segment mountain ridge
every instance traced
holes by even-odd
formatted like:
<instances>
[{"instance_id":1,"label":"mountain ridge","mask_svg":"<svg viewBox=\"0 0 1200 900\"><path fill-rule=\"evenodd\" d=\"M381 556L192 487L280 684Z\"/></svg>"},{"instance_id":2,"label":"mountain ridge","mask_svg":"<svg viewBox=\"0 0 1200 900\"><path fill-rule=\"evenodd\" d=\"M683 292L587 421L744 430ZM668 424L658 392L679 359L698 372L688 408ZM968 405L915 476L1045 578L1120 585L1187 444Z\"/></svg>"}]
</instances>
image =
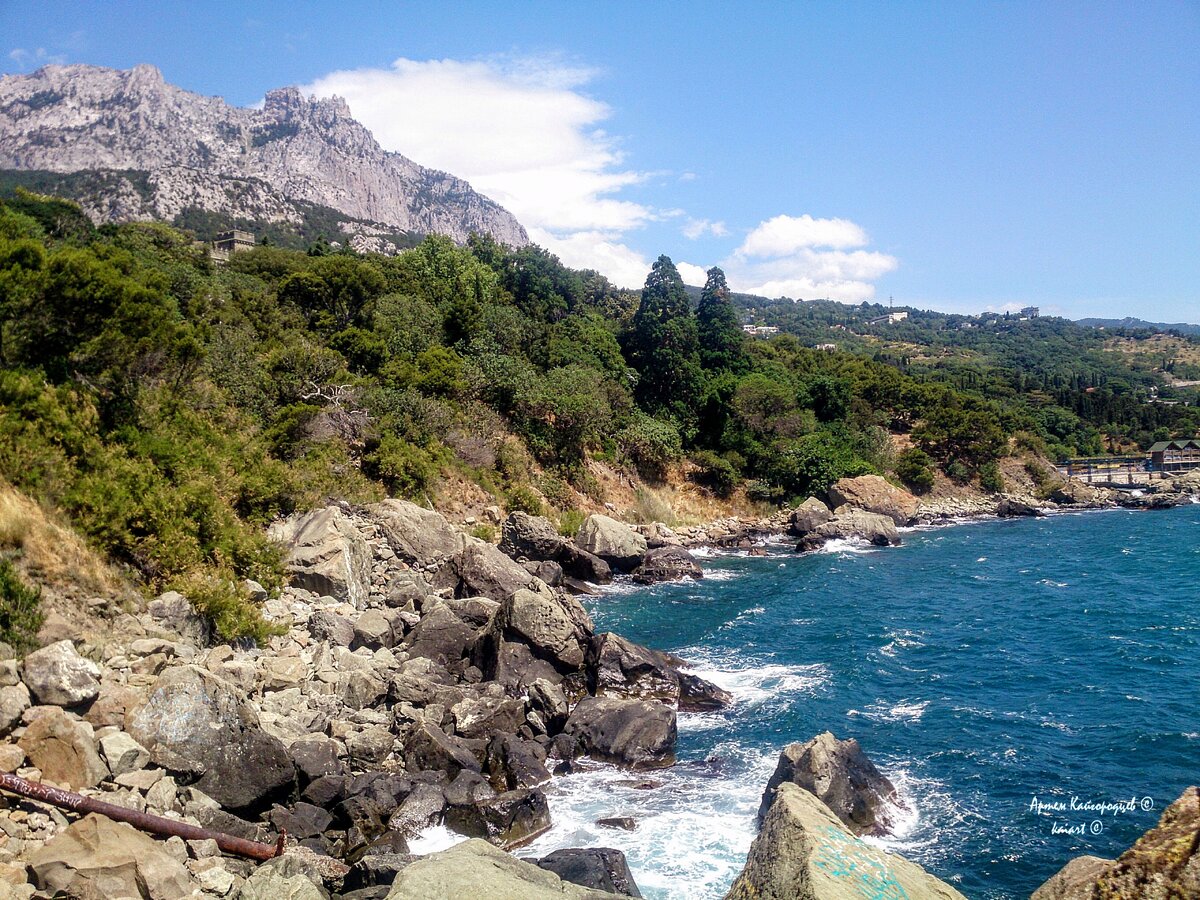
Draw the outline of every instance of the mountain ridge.
<instances>
[{"instance_id":1,"label":"mountain ridge","mask_svg":"<svg viewBox=\"0 0 1200 900\"><path fill-rule=\"evenodd\" d=\"M267 91L261 110L240 107L171 85L154 66L140 65L126 71L87 65L46 66L29 75L0 76L0 170L67 172L95 171L114 175L111 186L94 196L78 198L96 222L160 219L174 221L191 208L242 219L299 223L303 217L299 202L331 208L352 219L344 234L362 233L359 223L375 223L393 231L444 234L461 243L472 232L485 233L512 247L528 244L528 235L513 215L455 176L424 167L401 155L383 150L368 129L354 119L342 98L308 99L294 86ZM124 177L122 173L144 173L143 179Z\"/></svg>"}]
</instances>

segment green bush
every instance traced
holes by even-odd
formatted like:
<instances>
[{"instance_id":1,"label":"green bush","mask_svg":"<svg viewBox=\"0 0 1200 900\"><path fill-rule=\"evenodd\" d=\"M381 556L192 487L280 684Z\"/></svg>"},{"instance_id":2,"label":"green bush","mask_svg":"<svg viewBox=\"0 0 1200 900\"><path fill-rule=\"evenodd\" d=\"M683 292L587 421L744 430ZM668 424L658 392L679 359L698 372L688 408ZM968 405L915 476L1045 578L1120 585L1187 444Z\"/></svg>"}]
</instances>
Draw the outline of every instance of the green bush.
<instances>
[{"instance_id":1,"label":"green bush","mask_svg":"<svg viewBox=\"0 0 1200 900\"><path fill-rule=\"evenodd\" d=\"M559 516L558 523L558 533L569 538L574 539L578 533L586 517L584 513L577 509L564 510Z\"/></svg>"},{"instance_id":2,"label":"green bush","mask_svg":"<svg viewBox=\"0 0 1200 900\"><path fill-rule=\"evenodd\" d=\"M393 496L409 499L421 499L432 489L438 474L438 464L428 451L393 434L386 434L376 448L363 459L369 473L383 481Z\"/></svg>"},{"instance_id":3,"label":"green bush","mask_svg":"<svg viewBox=\"0 0 1200 900\"><path fill-rule=\"evenodd\" d=\"M617 435L617 441L626 456L634 465L642 476L653 481L663 481L670 466L682 456L682 442L678 429L671 423L637 412L632 422Z\"/></svg>"},{"instance_id":4,"label":"green bush","mask_svg":"<svg viewBox=\"0 0 1200 900\"><path fill-rule=\"evenodd\" d=\"M40 609L41 591L25 584L9 559L1 559L0 564L0 640L10 645L18 652L29 651L37 646L36 635L44 620L44 615Z\"/></svg>"},{"instance_id":5,"label":"green bush","mask_svg":"<svg viewBox=\"0 0 1200 900\"><path fill-rule=\"evenodd\" d=\"M518 484L511 487L505 494L505 503L509 512L524 512L528 514L540 516L544 514L544 504L540 496L530 487L524 484Z\"/></svg>"},{"instance_id":6,"label":"green bush","mask_svg":"<svg viewBox=\"0 0 1200 900\"><path fill-rule=\"evenodd\" d=\"M1000 472L998 465L994 462L989 462L981 466L979 472L979 482L981 488L991 493L1002 493L1005 487L1003 478Z\"/></svg>"},{"instance_id":7,"label":"green bush","mask_svg":"<svg viewBox=\"0 0 1200 900\"><path fill-rule=\"evenodd\" d=\"M490 543L496 543L497 531L495 526L489 523L478 523L471 528L470 535L478 539Z\"/></svg>"},{"instance_id":8,"label":"green bush","mask_svg":"<svg viewBox=\"0 0 1200 900\"><path fill-rule=\"evenodd\" d=\"M702 450L693 454L691 458L697 469L691 476L693 480L710 488L719 497L726 498L730 496L740 481L740 473L730 461L712 451Z\"/></svg>"},{"instance_id":9,"label":"green bush","mask_svg":"<svg viewBox=\"0 0 1200 900\"><path fill-rule=\"evenodd\" d=\"M217 634L226 641L248 639L261 646L272 636L286 633L286 626L271 623L264 619L260 608L231 573L219 571L212 573L190 573L173 582L172 587L187 597L196 611L210 619Z\"/></svg>"},{"instance_id":10,"label":"green bush","mask_svg":"<svg viewBox=\"0 0 1200 900\"><path fill-rule=\"evenodd\" d=\"M919 448L913 447L902 452L897 459L895 474L900 480L917 494L925 493L933 487L934 481L934 474L931 468L932 460L929 455Z\"/></svg>"}]
</instances>

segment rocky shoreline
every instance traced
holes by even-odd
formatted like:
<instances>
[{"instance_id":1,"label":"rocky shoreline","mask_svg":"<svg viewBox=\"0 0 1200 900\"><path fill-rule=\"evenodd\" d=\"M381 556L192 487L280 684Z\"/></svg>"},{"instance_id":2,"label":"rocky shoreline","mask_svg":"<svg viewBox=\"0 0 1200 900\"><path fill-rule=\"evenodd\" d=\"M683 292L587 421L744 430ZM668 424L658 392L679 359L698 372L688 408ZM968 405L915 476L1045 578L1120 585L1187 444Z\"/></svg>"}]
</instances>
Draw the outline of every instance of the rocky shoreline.
<instances>
[{"instance_id":1,"label":"rocky shoreline","mask_svg":"<svg viewBox=\"0 0 1200 900\"><path fill-rule=\"evenodd\" d=\"M640 894L619 851L578 847L531 863L508 854L550 828L552 812L544 787L550 779L598 762L644 771L673 764L679 711L721 709L734 701L724 690L687 672L685 661L596 629L574 593L622 574L644 583L704 576L690 550L705 546L754 548L765 539L789 533L802 551L842 538L897 544L899 526L963 515L962 507L933 507L871 475L839 482L826 497L758 522L728 521L675 533L660 524L635 528L598 514L587 519L574 540L559 535L548 521L516 512L505 522L499 546L468 536L433 511L396 499L357 509L337 504L279 523L271 531L285 547L289 586L262 606L280 632L265 647L213 645L211 627L179 593L162 594L138 615L110 609L113 633L131 636L100 647L60 640L24 657L0 662L0 770L130 809L264 844L286 834L284 855L262 863L223 854L212 839L157 840L96 813L83 817L38 801L6 796L0 809L0 897L284 898L587 897ZM760 809L762 829L730 897L840 897L831 859L856 859L918 896L960 896L916 866L863 843L858 836L887 833L895 791L853 743L826 734L786 749ZM422 858L410 846L435 825L472 840ZM1129 867L1121 861L1076 866L1054 884L1077 885L1087 876L1123 878ZM1038 514L1030 498L1006 497L990 511L1001 516ZM1189 499L1200 486L1195 478L1149 497ZM1070 508L1111 505L1113 497L1071 496ZM1198 866L1194 842L1183 868Z\"/></svg>"}]
</instances>

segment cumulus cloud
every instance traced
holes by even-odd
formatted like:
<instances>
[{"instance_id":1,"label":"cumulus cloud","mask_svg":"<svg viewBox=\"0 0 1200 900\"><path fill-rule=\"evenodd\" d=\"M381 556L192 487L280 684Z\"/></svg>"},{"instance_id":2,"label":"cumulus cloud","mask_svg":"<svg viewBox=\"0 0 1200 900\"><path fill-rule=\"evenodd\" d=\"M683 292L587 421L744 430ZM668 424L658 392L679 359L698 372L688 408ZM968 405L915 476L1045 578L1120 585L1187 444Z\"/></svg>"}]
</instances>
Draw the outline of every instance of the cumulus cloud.
<instances>
[{"instance_id":1,"label":"cumulus cloud","mask_svg":"<svg viewBox=\"0 0 1200 900\"><path fill-rule=\"evenodd\" d=\"M678 262L676 266L685 284L699 286L703 286L707 281L707 270L705 267L686 262Z\"/></svg>"},{"instance_id":2,"label":"cumulus cloud","mask_svg":"<svg viewBox=\"0 0 1200 900\"><path fill-rule=\"evenodd\" d=\"M572 263L599 269L620 284L636 286L646 277L644 268L633 285L627 270L636 253L621 243L622 235L657 217L651 207L613 195L650 177L625 166L617 140L599 127L611 114L610 108L580 91L596 73L555 58L501 58L472 61L446 59L421 61L400 58L387 69L369 68L333 72L302 88L308 95L344 97L356 118L369 128L384 148L401 153L420 163L464 177L478 190L505 206L547 247ZM595 255L581 262L587 241L592 241ZM602 266L607 261L618 267L610 271Z\"/></svg>"},{"instance_id":3,"label":"cumulus cloud","mask_svg":"<svg viewBox=\"0 0 1200 900\"><path fill-rule=\"evenodd\" d=\"M530 239L556 254L565 265L573 268L594 270L603 274L617 286L625 288L641 288L652 265L642 254L604 232L590 231L576 232L559 236L538 228L530 228Z\"/></svg>"},{"instance_id":4,"label":"cumulus cloud","mask_svg":"<svg viewBox=\"0 0 1200 900\"><path fill-rule=\"evenodd\" d=\"M710 234L715 237L723 237L729 234L728 229L724 222L705 219L688 219L682 230L685 237L692 240L698 239L706 234Z\"/></svg>"},{"instance_id":5,"label":"cumulus cloud","mask_svg":"<svg viewBox=\"0 0 1200 900\"><path fill-rule=\"evenodd\" d=\"M874 281L896 268L899 262L891 255L863 249L870 242L865 230L850 220L814 218L808 214L797 217L778 215L761 223L750 231L725 264L730 283L736 290L768 296L786 296L806 299L825 298L855 303L874 297Z\"/></svg>"}]
</instances>

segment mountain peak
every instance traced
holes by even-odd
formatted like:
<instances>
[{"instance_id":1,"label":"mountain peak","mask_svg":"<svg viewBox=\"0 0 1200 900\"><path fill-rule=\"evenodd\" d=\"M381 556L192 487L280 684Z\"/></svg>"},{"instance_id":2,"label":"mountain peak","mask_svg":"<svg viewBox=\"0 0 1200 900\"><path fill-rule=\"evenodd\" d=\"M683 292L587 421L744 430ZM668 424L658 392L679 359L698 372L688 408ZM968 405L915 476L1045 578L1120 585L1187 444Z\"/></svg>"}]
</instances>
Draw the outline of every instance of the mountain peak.
<instances>
[{"instance_id":1,"label":"mountain peak","mask_svg":"<svg viewBox=\"0 0 1200 900\"><path fill-rule=\"evenodd\" d=\"M205 97L166 82L157 67L142 64L125 71L86 65L47 66L31 74L0 78L0 168L71 173L95 170L145 173L142 186L126 181L120 203L107 196L85 198L85 208L98 220L157 218L175 222L190 208L241 219L298 220L298 202L328 207L352 219L377 223L403 232L444 234L462 243L473 230L515 247L529 242L526 232L511 214L455 177L423 167L399 154L384 151L340 97L314 100L292 86L267 91L261 110L234 107L217 97Z\"/></svg>"}]
</instances>

